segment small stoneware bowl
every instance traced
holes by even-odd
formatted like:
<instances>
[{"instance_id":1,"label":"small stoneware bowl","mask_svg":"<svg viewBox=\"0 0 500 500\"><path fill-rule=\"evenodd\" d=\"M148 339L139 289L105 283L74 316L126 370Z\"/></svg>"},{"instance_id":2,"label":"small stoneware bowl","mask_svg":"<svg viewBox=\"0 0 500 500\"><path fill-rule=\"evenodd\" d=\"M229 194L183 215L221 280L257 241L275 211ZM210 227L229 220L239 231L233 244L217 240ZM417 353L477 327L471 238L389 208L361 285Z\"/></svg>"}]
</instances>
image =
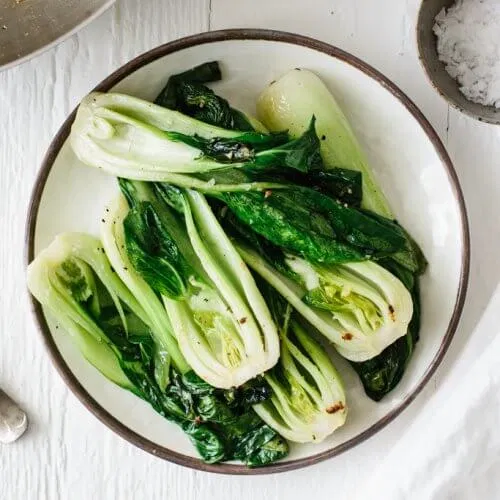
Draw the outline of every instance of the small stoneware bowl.
<instances>
[{"instance_id":1,"label":"small stoneware bowl","mask_svg":"<svg viewBox=\"0 0 500 500\"><path fill-rule=\"evenodd\" d=\"M478 120L494 124L500 124L500 110L492 106L487 106L471 102L460 92L458 83L447 73L444 63L440 61L437 52L436 44L437 40L433 32L433 28L436 16L443 8L447 8L454 4L454 0L422 0L417 22L417 39L419 58L433 86L448 102L459 110Z\"/></svg>"}]
</instances>

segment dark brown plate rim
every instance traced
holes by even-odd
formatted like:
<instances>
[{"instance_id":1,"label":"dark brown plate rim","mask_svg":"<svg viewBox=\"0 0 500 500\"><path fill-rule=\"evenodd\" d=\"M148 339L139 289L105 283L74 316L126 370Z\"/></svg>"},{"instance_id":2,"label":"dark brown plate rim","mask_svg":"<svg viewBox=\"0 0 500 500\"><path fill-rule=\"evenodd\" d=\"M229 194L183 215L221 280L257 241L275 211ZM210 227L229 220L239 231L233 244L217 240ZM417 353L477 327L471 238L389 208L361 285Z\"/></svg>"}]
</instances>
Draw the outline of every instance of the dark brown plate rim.
<instances>
[{"instance_id":1,"label":"dark brown plate rim","mask_svg":"<svg viewBox=\"0 0 500 500\"><path fill-rule=\"evenodd\" d=\"M49 329L40 305L30 296L31 308L53 363L65 382L76 396L95 416L116 433L134 445L156 456L174 463L199 470L227 474L253 475L283 472L311 465L337 455L361 443L382 429L399 415L416 397L428 382L443 358L455 333L464 304L468 281L470 261L470 249L469 228L464 199L455 170L449 157L437 134L419 109L401 90L382 74L361 60L338 48L317 40L296 34L272 30L254 29L229 29L203 33L170 42L142 54L120 68L99 84L94 90L107 91L127 76L144 66L168 54L197 45L222 41L243 40L260 40L287 43L307 47L343 61L358 69L378 82L402 103L418 122L428 136L446 169L460 211L463 249L460 279L454 310L447 330L437 353L416 387L398 406L367 429L353 438L329 450L304 458L280 462L265 467L253 469L234 464L206 464L199 459L178 453L156 444L128 428L99 405L84 388L73 374L60 353ZM45 185L53 164L69 134L75 114L74 110L63 124L48 149L34 186L27 218L25 255L26 265L34 259L34 243L38 210Z\"/></svg>"}]
</instances>

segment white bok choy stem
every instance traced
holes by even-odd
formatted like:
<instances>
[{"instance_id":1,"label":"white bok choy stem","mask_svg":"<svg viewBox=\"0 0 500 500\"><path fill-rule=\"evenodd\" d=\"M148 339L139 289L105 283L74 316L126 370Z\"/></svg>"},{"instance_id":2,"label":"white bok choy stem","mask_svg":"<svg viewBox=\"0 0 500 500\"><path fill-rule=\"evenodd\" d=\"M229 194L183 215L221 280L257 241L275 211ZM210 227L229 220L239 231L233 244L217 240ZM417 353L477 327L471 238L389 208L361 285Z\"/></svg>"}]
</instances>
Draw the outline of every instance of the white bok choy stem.
<instances>
[{"instance_id":1,"label":"white bok choy stem","mask_svg":"<svg viewBox=\"0 0 500 500\"><path fill-rule=\"evenodd\" d=\"M205 156L198 140L208 140L216 138L220 140L232 139L243 135L241 131L226 130L197 120L183 114L128 95L113 93L104 93L94 92L85 97L78 108L76 117L71 130L70 140L72 148L76 155L84 164L101 169L110 174L120 177L136 180L169 182L174 184L198 189L211 187L206 182L191 177L187 174L204 173L230 167L237 168L243 166L245 156L242 152L242 161L234 160L230 154L221 161L217 161ZM252 183L248 183L248 189L257 188ZM249 159L252 153L248 150Z\"/></svg>"},{"instance_id":2,"label":"white bok choy stem","mask_svg":"<svg viewBox=\"0 0 500 500\"><path fill-rule=\"evenodd\" d=\"M263 375L272 389L272 397L254 407L255 411L267 424L289 440L300 443L321 441L345 423L347 412L346 398L342 381L325 350L295 318L296 314L290 304L275 290L262 280L260 286L279 330L281 345L281 353L279 361L276 366Z\"/></svg>"},{"instance_id":3,"label":"white bok choy stem","mask_svg":"<svg viewBox=\"0 0 500 500\"><path fill-rule=\"evenodd\" d=\"M230 367L226 365L227 374L222 376L225 387L237 386L269 369L276 364L279 356L279 340L276 328L264 299L260 293L249 270L220 225L203 195L193 191L188 191L186 196L185 215L187 231L194 250L204 269L234 317L244 350L239 354L240 360L236 366ZM189 337L180 339L181 345L190 344Z\"/></svg>"},{"instance_id":4,"label":"white bok choy stem","mask_svg":"<svg viewBox=\"0 0 500 500\"><path fill-rule=\"evenodd\" d=\"M111 174L127 178L147 180L168 180L164 174L184 174L226 167L227 165L206 159L198 160L201 155L199 150L182 142L169 139L167 132L171 131L189 135L197 135L204 138L237 136L238 133L205 124L182 114L127 95L112 93L92 93L83 99L79 107L73 124L70 138L72 147L78 158L87 165L99 168Z\"/></svg>"},{"instance_id":5,"label":"white bok choy stem","mask_svg":"<svg viewBox=\"0 0 500 500\"><path fill-rule=\"evenodd\" d=\"M272 428L291 441L302 443L309 442L319 443L345 423L347 415L346 398L341 378L323 348L296 322L292 320L289 327L293 336L289 334L282 337L280 360L276 368L265 374L265 378L273 390L272 398L254 406L256 413Z\"/></svg>"}]
</instances>

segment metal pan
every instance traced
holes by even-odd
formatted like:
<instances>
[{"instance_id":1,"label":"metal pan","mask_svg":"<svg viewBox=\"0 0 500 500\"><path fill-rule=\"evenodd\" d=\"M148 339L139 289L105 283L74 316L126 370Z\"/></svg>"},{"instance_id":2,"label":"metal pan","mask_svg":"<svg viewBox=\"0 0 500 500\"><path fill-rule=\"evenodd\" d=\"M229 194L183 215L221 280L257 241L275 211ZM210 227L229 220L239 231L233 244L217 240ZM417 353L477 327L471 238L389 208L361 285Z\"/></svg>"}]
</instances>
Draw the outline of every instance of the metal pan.
<instances>
[{"instance_id":1,"label":"metal pan","mask_svg":"<svg viewBox=\"0 0 500 500\"><path fill-rule=\"evenodd\" d=\"M55 45L72 34L107 10L115 2L112 0L0 0L0 70L19 64Z\"/></svg>"}]
</instances>

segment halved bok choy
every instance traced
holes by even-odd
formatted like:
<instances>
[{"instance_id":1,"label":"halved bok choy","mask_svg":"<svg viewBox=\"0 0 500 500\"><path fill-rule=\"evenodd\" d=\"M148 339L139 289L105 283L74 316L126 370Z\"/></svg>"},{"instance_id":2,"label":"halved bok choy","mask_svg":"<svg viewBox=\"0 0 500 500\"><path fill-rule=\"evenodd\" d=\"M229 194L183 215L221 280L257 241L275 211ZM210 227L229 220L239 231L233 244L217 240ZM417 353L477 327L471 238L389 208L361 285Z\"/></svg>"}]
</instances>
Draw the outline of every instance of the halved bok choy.
<instances>
[{"instance_id":1,"label":"halved bok choy","mask_svg":"<svg viewBox=\"0 0 500 500\"><path fill-rule=\"evenodd\" d=\"M256 413L272 428L291 441L302 443L309 442L320 442L345 423L347 415L346 399L341 378L324 349L299 322L291 306L271 287L264 282L261 286L276 323L279 327L281 342L281 353L279 363L263 376L272 389L272 397L254 406Z\"/></svg>"},{"instance_id":2,"label":"halved bok choy","mask_svg":"<svg viewBox=\"0 0 500 500\"><path fill-rule=\"evenodd\" d=\"M184 192L167 186L165 193L153 184L122 180L120 184L126 198L122 196L108 209L103 226L103 242L107 253L118 274L122 274L125 282L129 266L145 280L162 299L179 346L188 363L199 376L214 387L223 388L237 387L274 366L279 356L279 340L273 320L248 268L220 226L203 196L193 191ZM176 210L171 208L162 196L175 205Z\"/></svg>"},{"instance_id":3,"label":"halved bok choy","mask_svg":"<svg viewBox=\"0 0 500 500\"><path fill-rule=\"evenodd\" d=\"M355 262L340 264L329 264L313 263L295 255L289 254L261 239L258 247L249 245L241 239L235 245L247 264L282 295L295 309L301 315L332 343L341 355L350 361L361 362L375 357L396 340L406 334L413 314L413 302L410 294L401 281L374 261Z\"/></svg>"},{"instance_id":4,"label":"halved bok choy","mask_svg":"<svg viewBox=\"0 0 500 500\"><path fill-rule=\"evenodd\" d=\"M82 233L62 233L28 266L27 276L28 288L38 301L52 313L71 337L87 360L113 382L136 393L140 392L132 381L141 369L137 362L141 344L151 344L150 337L153 321L112 268L104 253L102 243L95 237ZM168 379L171 359L179 371L184 372L190 369L178 349L165 350L163 346L168 344L169 331L157 330L158 343L153 355L157 358L157 381ZM124 339L125 335L132 340L129 346Z\"/></svg>"},{"instance_id":5,"label":"halved bok choy","mask_svg":"<svg viewBox=\"0 0 500 500\"><path fill-rule=\"evenodd\" d=\"M61 327L61 334L68 334L85 358L109 380L146 401L161 415L179 425L188 436L204 461L211 463L236 459L250 466L259 466L274 462L289 453L287 443L252 410L252 406L270 397L270 389L261 378L240 388L225 391L212 387L194 373L180 352L161 301L147 284L132 268L126 260L114 258L113 269L104 251L102 243L95 237L80 233L65 233L58 236L28 267L28 284L30 291Z\"/></svg>"},{"instance_id":6,"label":"halved bok choy","mask_svg":"<svg viewBox=\"0 0 500 500\"><path fill-rule=\"evenodd\" d=\"M362 172L363 192L362 207L388 218L392 217L391 209L382 191L378 186L373 172L369 166L365 155L346 117L334 96L319 77L307 69L297 68L289 71L271 84L260 94L257 104L257 116L269 130L288 130L292 136L300 136L313 114L316 118L316 129L321 141L321 154L327 169L335 167L358 171Z\"/></svg>"},{"instance_id":7,"label":"halved bok choy","mask_svg":"<svg viewBox=\"0 0 500 500\"><path fill-rule=\"evenodd\" d=\"M197 173L206 175L216 171L241 168L256 171L267 170L277 167L305 172L320 164L319 143L311 117L306 131L298 138L291 140L286 132L269 133L229 130L202 122L176 111L127 95L115 93L92 93L82 100L72 127L70 139L73 150L79 159L88 166L99 168L115 176L136 180L169 182L180 186L201 189L205 184L195 177Z\"/></svg>"}]
</instances>

